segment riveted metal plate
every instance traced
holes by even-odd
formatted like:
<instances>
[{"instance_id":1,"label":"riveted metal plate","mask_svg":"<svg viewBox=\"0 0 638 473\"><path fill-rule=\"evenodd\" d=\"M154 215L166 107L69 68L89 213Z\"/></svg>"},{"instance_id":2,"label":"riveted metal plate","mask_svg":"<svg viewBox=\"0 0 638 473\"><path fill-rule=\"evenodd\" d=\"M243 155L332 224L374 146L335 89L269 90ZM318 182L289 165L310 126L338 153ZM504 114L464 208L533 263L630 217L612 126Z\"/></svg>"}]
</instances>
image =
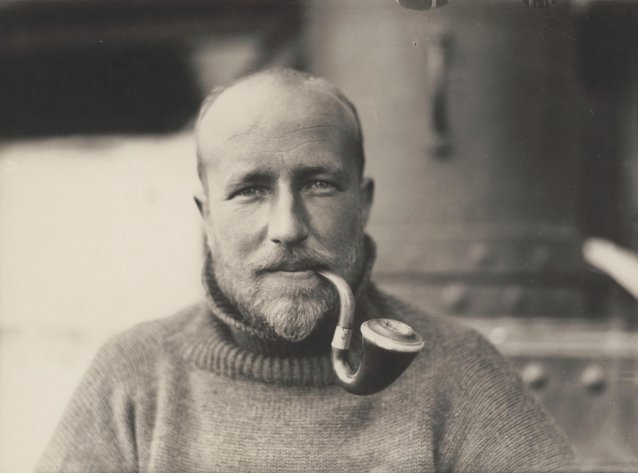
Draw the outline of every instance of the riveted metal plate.
<instances>
[{"instance_id":1,"label":"riveted metal plate","mask_svg":"<svg viewBox=\"0 0 638 473\"><path fill-rule=\"evenodd\" d=\"M537 287L507 283L500 284L470 283L452 279L447 282L433 282L379 276L375 279L381 288L417 306L438 314L445 314L463 316L512 316L516 317L531 316L571 317L584 315L586 307L586 292L578 287L563 286Z\"/></svg>"},{"instance_id":2,"label":"riveted metal plate","mask_svg":"<svg viewBox=\"0 0 638 473\"><path fill-rule=\"evenodd\" d=\"M463 319L466 323L483 333L510 361L512 365L521 375L529 390L547 409L570 439L582 471L636 471L623 468L613 469L613 465L638 466L638 451L636 447L638 426L638 334L619 330L610 323L591 323L559 321L548 319L516 319L502 318L497 320Z\"/></svg>"},{"instance_id":3,"label":"riveted metal plate","mask_svg":"<svg viewBox=\"0 0 638 473\"><path fill-rule=\"evenodd\" d=\"M576 273L584 267L580 251L581 237L575 229L566 227L519 225L497 225L491 224L450 226L410 223L395 229L382 226L372 226L370 232L377 242L378 250L377 273L492 273Z\"/></svg>"}]
</instances>

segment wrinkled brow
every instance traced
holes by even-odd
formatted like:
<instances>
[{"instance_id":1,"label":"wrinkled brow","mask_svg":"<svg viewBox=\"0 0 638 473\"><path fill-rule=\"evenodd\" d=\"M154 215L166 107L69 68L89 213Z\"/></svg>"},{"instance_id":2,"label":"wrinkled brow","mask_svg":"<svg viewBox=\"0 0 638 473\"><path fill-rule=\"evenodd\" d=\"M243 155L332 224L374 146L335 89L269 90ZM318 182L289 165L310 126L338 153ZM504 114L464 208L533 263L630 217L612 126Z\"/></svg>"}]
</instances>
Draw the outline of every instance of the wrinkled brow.
<instances>
[{"instance_id":1,"label":"wrinkled brow","mask_svg":"<svg viewBox=\"0 0 638 473\"><path fill-rule=\"evenodd\" d=\"M245 185L266 184L271 184L278 179L278 173L270 169L251 169L253 170L233 174L226 179L223 186L225 191L230 191ZM335 179L337 179L344 183L348 183L350 180L346 172L341 166L331 165L309 165L305 166L295 167L290 171L294 180L301 180L315 176L328 175Z\"/></svg>"},{"instance_id":2,"label":"wrinkled brow","mask_svg":"<svg viewBox=\"0 0 638 473\"><path fill-rule=\"evenodd\" d=\"M223 186L225 191L227 192L247 184L268 184L273 182L277 179L276 173L269 170L252 170L244 173L237 173L230 176L225 181Z\"/></svg>"},{"instance_id":3,"label":"wrinkled brow","mask_svg":"<svg viewBox=\"0 0 638 473\"><path fill-rule=\"evenodd\" d=\"M308 178L319 175L326 174L343 182L350 182L347 174L341 166L329 165L317 165L315 166L305 166L293 171L295 178L300 179Z\"/></svg>"}]
</instances>

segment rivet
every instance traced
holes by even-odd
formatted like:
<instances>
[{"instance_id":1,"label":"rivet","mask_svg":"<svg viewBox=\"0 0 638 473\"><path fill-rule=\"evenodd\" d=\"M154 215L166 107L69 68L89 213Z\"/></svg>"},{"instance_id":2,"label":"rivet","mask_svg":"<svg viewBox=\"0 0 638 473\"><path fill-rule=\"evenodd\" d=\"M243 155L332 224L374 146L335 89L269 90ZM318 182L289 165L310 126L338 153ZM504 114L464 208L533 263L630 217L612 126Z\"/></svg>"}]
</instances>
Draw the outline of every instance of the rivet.
<instances>
[{"instance_id":1,"label":"rivet","mask_svg":"<svg viewBox=\"0 0 638 473\"><path fill-rule=\"evenodd\" d=\"M598 365L593 364L586 367L583 371L580 379L582 384L589 392L593 394L597 394L601 392L605 389L606 385L606 377L603 369Z\"/></svg>"},{"instance_id":2,"label":"rivet","mask_svg":"<svg viewBox=\"0 0 638 473\"><path fill-rule=\"evenodd\" d=\"M475 268L485 267L492 263L494 258L494 254L486 244L482 243L477 243L471 246L468 254L469 258Z\"/></svg>"},{"instance_id":3,"label":"rivet","mask_svg":"<svg viewBox=\"0 0 638 473\"><path fill-rule=\"evenodd\" d=\"M508 331L505 327L498 326L491 329L489 333L489 340L495 345L500 345L504 343L507 339Z\"/></svg>"},{"instance_id":4,"label":"rivet","mask_svg":"<svg viewBox=\"0 0 638 473\"><path fill-rule=\"evenodd\" d=\"M525 385L529 388L535 390L539 390L545 387L548 383L549 377L543 364L536 362L531 362L524 367L521 373L521 377Z\"/></svg>"},{"instance_id":5,"label":"rivet","mask_svg":"<svg viewBox=\"0 0 638 473\"><path fill-rule=\"evenodd\" d=\"M443 301L449 311L454 312L462 312L467 306L469 301L469 297L467 289L462 285L451 285L444 290L442 296Z\"/></svg>"}]
</instances>

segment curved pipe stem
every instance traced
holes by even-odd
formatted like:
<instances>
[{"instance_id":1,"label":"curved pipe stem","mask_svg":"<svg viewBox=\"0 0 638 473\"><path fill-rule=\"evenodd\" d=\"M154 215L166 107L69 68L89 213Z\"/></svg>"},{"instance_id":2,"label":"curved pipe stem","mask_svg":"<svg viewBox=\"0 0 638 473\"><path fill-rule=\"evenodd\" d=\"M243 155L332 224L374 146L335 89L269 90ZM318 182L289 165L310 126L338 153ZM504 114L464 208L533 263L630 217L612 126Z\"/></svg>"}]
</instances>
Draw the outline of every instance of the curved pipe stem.
<instances>
[{"instance_id":1,"label":"curved pipe stem","mask_svg":"<svg viewBox=\"0 0 638 473\"><path fill-rule=\"evenodd\" d=\"M358 370L356 371L351 367L348 361L348 350L341 350L333 347L331 355L332 365L334 371L342 387L343 387L350 392L354 392L352 388L356 383Z\"/></svg>"},{"instance_id":2,"label":"curved pipe stem","mask_svg":"<svg viewBox=\"0 0 638 473\"><path fill-rule=\"evenodd\" d=\"M340 310L339 319L332 342L332 366L340 385L350 393L361 395L373 394L387 387L399 377L409 365L423 345L421 338L412 329L401 322L385 319L377 319L366 322L362 327L362 347L361 360L356 371L349 364L348 357L354 322L354 311L355 307L354 296L347 282L333 273L320 271L319 274L333 283L338 291L340 300Z\"/></svg>"},{"instance_id":3,"label":"curved pipe stem","mask_svg":"<svg viewBox=\"0 0 638 473\"><path fill-rule=\"evenodd\" d=\"M341 385L345 387L352 385L355 381L357 376L357 371L353 370L348 361L348 352L350 347L353 330L355 307L355 299L348 283L342 278L333 273L326 271L318 271L319 274L330 281L335 287L339 295L340 305L340 309L338 321L331 345L332 347L332 363L333 369Z\"/></svg>"},{"instance_id":4,"label":"curved pipe stem","mask_svg":"<svg viewBox=\"0 0 638 473\"><path fill-rule=\"evenodd\" d=\"M348 283L342 278L333 273L326 271L317 271L317 273L330 281L336 288L339 295L340 303L340 311L338 323L338 326L347 329L352 329L354 322L354 313L355 303L354 296Z\"/></svg>"},{"instance_id":5,"label":"curved pipe stem","mask_svg":"<svg viewBox=\"0 0 638 473\"><path fill-rule=\"evenodd\" d=\"M334 349L345 350L349 350L352 335L354 322L355 300L349 285L345 280L333 273L326 271L318 271L319 274L329 280L336 288L339 295L340 303L340 310L338 322L331 345Z\"/></svg>"}]
</instances>

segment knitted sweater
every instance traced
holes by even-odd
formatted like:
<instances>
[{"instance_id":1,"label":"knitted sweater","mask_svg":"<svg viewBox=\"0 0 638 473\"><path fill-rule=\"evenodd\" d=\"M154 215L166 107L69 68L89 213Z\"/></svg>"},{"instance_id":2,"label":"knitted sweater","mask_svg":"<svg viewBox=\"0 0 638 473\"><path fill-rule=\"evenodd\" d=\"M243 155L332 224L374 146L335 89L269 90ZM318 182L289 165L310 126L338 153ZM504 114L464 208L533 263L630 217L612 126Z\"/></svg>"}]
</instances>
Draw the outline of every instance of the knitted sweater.
<instances>
[{"instance_id":1,"label":"knitted sweater","mask_svg":"<svg viewBox=\"0 0 638 473\"><path fill-rule=\"evenodd\" d=\"M330 336L320 335L305 343L287 344L258 337L228 313L218 294L171 317L142 324L110 340L100 350L73 397L38 467L39 472L251 472L359 472L554 472L569 460L569 448L539 405L524 390L520 380L494 348L478 334L449 319L424 314L377 290L370 282L357 291L357 318L390 316L412 325L425 339L425 347L401 378L382 392L366 397L353 396L335 385L329 357Z\"/></svg>"}]
</instances>

